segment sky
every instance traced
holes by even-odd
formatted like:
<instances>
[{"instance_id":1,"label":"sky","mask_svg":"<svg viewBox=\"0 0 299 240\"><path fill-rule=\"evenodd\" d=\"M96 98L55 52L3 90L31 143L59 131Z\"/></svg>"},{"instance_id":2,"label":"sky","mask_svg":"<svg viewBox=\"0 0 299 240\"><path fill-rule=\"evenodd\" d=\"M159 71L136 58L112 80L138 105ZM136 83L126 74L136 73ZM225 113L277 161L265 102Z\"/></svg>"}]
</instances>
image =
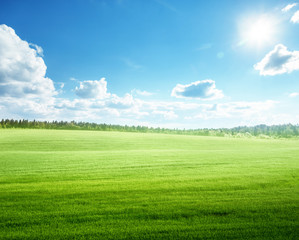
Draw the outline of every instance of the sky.
<instances>
[{"instance_id":1,"label":"sky","mask_svg":"<svg viewBox=\"0 0 299 240\"><path fill-rule=\"evenodd\" d=\"M0 0L0 118L37 120L80 121L113 124L186 129L230 127L263 124L299 124L299 2L280 0L213 0L207 1L185 0L45 0Z\"/></svg>"}]
</instances>

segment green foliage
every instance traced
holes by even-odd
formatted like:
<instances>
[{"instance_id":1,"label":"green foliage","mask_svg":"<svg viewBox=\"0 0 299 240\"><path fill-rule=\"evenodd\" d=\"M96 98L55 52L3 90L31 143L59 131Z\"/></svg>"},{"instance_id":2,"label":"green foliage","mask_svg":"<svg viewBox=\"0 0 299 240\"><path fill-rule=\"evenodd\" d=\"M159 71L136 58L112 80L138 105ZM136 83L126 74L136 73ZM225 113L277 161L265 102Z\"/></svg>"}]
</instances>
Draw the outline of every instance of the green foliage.
<instances>
[{"instance_id":1,"label":"green foliage","mask_svg":"<svg viewBox=\"0 0 299 240\"><path fill-rule=\"evenodd\" d=\"M299 197L298 178L299 174L298 167L299 145L296 139L282 139L228 138L116 132L35 130L8 129L0 131L0 239L298 239L298 201Z\"/></svg>"},{"instance_id":2,"label":"green foliage","mask_svg":"<svg viewBox=\"0 0 299 240\"><path fill-rule=\"evenodd\" d=\"M54 121L50 122L46 121L35 121L6 119L7 120L2 119L0 123L0 128L18 128L41 129L53 129L76 130L110 131L129 132L165 133L170 134L193 135L203 136L236 137L238 138L243 137L256 137L265 138L265 136L279 138L284 138L299 137L299 125L295 125L289 124L268 126L266 125L259 125L251 127L244 126L240 127L230 128L207 129L209 128L199 129L193 129L187 130L160 128L151 128L144 126L124 126L118 125L104 124L100 124L84 122L77 122L73 121L69 122L63 121Z\"/></svg>"}]
</instances>

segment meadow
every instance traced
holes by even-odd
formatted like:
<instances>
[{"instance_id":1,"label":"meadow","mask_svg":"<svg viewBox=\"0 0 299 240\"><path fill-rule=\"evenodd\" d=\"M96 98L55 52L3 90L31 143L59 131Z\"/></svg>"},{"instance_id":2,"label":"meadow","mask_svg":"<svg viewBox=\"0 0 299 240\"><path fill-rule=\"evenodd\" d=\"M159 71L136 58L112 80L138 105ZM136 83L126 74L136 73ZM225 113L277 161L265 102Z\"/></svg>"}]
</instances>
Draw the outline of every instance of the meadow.
<instances>
[{"instance_id":1,"label":"meadow","mask_svg":"<svg viewBox=\"0 0 299 240\"><path fill-rule=\"evenodd\" d=\"M299 239L299 222L298 218L299 194L299 141L294 139L259 139L191 136L144 133L104 132L98 131L3 129L0 133L0 239Z\"/></svg>"}]
</instances>

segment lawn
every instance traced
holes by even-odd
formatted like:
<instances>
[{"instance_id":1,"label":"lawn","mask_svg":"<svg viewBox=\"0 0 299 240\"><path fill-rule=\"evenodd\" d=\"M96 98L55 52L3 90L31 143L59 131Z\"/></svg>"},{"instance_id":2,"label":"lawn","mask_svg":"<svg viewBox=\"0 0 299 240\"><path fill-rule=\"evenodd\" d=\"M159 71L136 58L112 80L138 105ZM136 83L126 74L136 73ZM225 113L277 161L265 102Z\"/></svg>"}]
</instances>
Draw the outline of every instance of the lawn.
<instances>
[{"instance_id":1,"label":"lawn","mask_svg":"<svg viewBox=\"0 0 299 240\"><path fill-rule=\"evenodd\" d=\"M11 129L0 131L0 239L232 239L299 239L299 180L299 140L291 140L207 137L141 133L57 130L31 130Z\"/></svg>"}]
</instances>

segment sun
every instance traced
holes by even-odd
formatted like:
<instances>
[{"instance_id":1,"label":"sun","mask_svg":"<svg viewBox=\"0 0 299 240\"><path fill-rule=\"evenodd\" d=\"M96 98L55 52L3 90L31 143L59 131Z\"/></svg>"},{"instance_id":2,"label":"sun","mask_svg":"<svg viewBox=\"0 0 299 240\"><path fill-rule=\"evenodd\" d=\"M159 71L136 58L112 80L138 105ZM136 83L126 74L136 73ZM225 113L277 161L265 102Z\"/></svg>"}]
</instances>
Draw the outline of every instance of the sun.
<instances>
[{"instance_id":1,"label":"sun","mask_svg":"<svg viewBox=\"0 0 299 240\"><path fill-rule=\"evenodd\" d=\"M249 26L247 34L247 40L251 43L256 43L260 45L261 44L270 40L271 40L273 31L273 27L270 22L266 19L261 18L254 22L253 22L251 26Z\"/></svg>"},{"instance_id":2,"label":"sun","mask_svg":"<svg viewBox=\"0 0 299 240\"><path fill-rule=\"evenodd\" d=\"M271 43L274 39L274 37L276 29L275 25L275 21L273 17L265 16L261 15L263 16L257 16L245 19L242 23L240 28L241 34L241 44L252 45L250 46L260 47L268 43Z\"/></svg>"}]
</instances>

